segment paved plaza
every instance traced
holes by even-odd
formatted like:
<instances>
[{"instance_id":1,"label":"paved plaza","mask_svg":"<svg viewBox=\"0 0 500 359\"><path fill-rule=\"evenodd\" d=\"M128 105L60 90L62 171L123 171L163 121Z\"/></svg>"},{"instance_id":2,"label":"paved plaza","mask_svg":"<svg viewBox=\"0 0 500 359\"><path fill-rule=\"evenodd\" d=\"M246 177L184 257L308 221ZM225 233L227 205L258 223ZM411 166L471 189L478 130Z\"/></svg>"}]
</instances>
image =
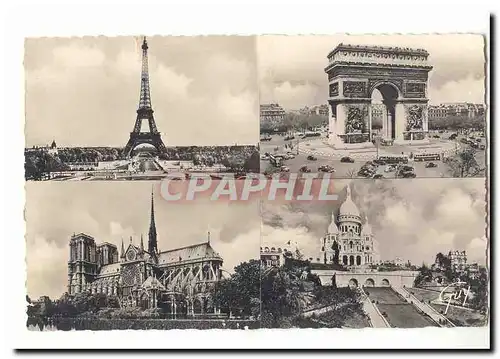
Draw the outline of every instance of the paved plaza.
<instances>
[{"instance_id":1,"label":"paved plaza","mask_svg":"<svg viewBox=\"0 0 500 359\"><path fill-rule=\"evenodd\" d=\"M379 146L378 151L375 146L366 148L354 149L334 149L327 141L325 137L320 138L285 141L283 136L273 136L271 141L261 143L261 153L282 154L289 152L293 153L294 158L284 160L283 165L288 168L291 173L298 173L304 165L313 173L318 172L320 167L327 165L332 167L336 170L332 174L332 178L359 178L358 171L366 162L374 160L378 157L429 153L436 153L448 156L455 154L464 146L459 140L452 140L431 138L428 143L411 145L411 144L387 146ZM427 167L428 162L409 160L409 165L413 167L416 177L430 178L441 177L449 177L449 170L447 165L440 160L432 161L437 167ZM396 178L396 171L386 171L387 166L382 165L377 168L376 173L386 178ZM261 158L261 172L270 171L273 167L269 160ZM480 166L485 166L485 151L478 151L476 158ZM350 157L354 162L341 162L342 157ZM309 156L313 156L315 160L308 159Z\"/></svg>"}]
</instances>

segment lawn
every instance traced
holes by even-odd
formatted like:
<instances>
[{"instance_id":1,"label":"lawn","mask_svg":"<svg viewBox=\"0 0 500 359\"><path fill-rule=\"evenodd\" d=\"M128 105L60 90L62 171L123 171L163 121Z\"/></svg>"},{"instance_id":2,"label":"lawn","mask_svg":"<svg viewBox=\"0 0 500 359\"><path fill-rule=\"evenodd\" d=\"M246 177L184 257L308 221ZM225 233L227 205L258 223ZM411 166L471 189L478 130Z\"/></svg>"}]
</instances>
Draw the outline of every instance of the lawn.
<instances>
[{"instance_id":1,"label":"lawn","mask_svg":"<svg viewBox=\"0 0 500 359\"><path fill-rule=\"evenodd\" d=\"M343 313L342 314L337 311L330 311L317 315L315 319L328 324L334 327L351 328L362 328L371 327L370 321L365 313L357 307L348 307L342 309Z\"/></svg>"},{"instance_id":2,"label":"lawn","mask_svg":"<svg viewBox=\"0 0 500 359\"><path fill-rule=\"evenodd\" d=\"M383 288L377 287L375 288L369 288L365 289L370 299L375 302L376 305L380 311L385 317L391 326L391 327L406 328L418 328L432 326L436 326L436 324L426 316L418 311L414 306L408 303L390 288Z\"/></svg>"},{"instance_id":3,"label":"lawn","mask_svg":"<svg viewBox=\"0 0 500 359\"><path fill-rule=\"evenodd\" d=\"M479 327L486 326L488 322L488 318L487 315L482 314L478 311L452 306L450 306L445 316L452 322L457 326L466 327ZM444 314L446 308L446 304L440 304L432 303L431 306L435 308L438 312Z\"/></svg>"},{"instance_id":4,"label":"lawn","mask_svg":"<svg viewBox=\"0 0 500 359\"><path fill-rule=\"evenodd\" d=\"M428 301L433 301L439 298L439 292L435 291L433 291L417 288L407 288L407 291L414 295L416 298L423 302L428 303L430 302Z\"/></svg>"}]
</instances>

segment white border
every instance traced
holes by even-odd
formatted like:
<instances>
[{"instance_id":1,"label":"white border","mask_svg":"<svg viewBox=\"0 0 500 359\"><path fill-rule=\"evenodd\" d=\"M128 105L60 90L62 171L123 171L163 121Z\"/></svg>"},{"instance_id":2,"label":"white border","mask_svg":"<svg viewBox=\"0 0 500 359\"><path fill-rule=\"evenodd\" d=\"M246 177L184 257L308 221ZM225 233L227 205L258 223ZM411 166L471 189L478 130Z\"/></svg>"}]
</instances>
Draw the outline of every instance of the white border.
<instances>
[{"instance_id":1,"label":"white border","mask_svg":"<svg viewBox=\"0 0 500 359\"><path fill-rule=\"evenodd\" d=\"M35 36L60 36L154 34L196 35L201 34L328 34L345 32L356 33L429 33L464 32L489 33L489 13L480 9L481 1L475 1L473 5L463 6L457 1L441 2L422 0L411 5L399 1L374 1L339 3L310 1L300 6L292 1L254 1L243 4L232 1L221 6L185 0L182 4L157 6L127 1L113 1L106 4L101 1L87 1L83 4L70 4L66 1L53 5L14 2L3 6L4 24L4 77L3 81L5 117L2 122L4 141L1 182L4 186L5 199L1 214L4 221L4 270L1 301L6 312L4 320L9 345L15 348L300 348L484 348L489 347L489 336L486 328L392 330L307 330L239 331L138 331L34 333L27 331L22 316L25 310L25 280L23 222L24 193L23 154L24 143L23 132L23 38Z\"/></svg>"}]
</instances>

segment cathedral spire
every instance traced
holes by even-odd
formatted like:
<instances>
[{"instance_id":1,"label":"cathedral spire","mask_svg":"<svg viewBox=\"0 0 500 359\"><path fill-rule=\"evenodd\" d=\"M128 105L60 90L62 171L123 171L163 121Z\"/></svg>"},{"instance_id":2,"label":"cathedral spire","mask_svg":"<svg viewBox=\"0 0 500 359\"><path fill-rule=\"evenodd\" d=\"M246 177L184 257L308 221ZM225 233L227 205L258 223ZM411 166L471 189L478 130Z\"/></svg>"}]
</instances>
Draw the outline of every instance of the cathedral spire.
<instances>
[{"instance_id":1,"label":"cathedral spire","mask_svg":"<svg viewBox=\"0 0 500 359\"><path fill-rule=\"evenodd\" d=\"M151 215L150 220L149 235L148 248L148 252L151 254L156 253L158 252L157 245L157 235L155 222L154 211L154 196L153 189L152 187L151 198Z\"/></svg>"},{"instance_id":2,"label":"cathedral spire","mask_svg":"<svg viewBox=\"0 0 500 359\"><path fill-rule=\"evenodd\" d=\"M125 256L125 252L123 238L122 236L121 245L121 256L119 257L124 258Z\"/></svg>"},{"instance_id":3,"label":"cathedral spire","mask_svg":"<svg viewBox=\"0 0 500 359\"><path fill-rule=\"evenodd\" d=\"M140 247L141 251L144 251L143 237L142 233L141 236Z\"/></svg>"}]
</instances>

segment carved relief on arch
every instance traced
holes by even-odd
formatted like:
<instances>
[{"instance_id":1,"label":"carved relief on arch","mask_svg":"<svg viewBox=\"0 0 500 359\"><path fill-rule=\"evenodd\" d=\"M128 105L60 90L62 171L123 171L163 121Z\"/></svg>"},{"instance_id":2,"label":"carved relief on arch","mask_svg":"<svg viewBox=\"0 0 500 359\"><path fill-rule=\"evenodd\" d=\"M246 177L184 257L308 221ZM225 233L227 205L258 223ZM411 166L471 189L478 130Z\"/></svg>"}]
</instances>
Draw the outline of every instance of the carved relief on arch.
<instances>
[{"instance_id":1,"label":"carved relief on arch","mask_svg":"<svg viewBox=\"0 0 500 359\"><path fill-rule=\"evenodd\" d=\"M339 95L339 86L338 82L336 82L329 85L329 97L335 97Z\"/></svg>"},{"instance_id":2,"label":"carved relief on arch","mask_svg":"<svg viewBox=\"0 0 500 359\"><path fill-rule=\"evenodd\" d=\"M425 105L418 104L408 105L404 105L406 117L406 131L416 131L423 130L423 125L425 114Z\"/></svg>"},{"instance_id":3,"label":"carved relief on arch","mask_svg":"<svg viewBox=\"0 0 500 359\"><path fill-rule=\"evenodd\" d=\"M407 82L406 84L405 82L404 93L405 97L410 98L425 98L426 96L426 83L422 82Z\"/></svg>"},{"instance_id":4,"label":"carved relief on arch","mask_svg":"<svg viewBox=\"0 0 500 359\"><path fill-rule=\"evenodd\" d=\"M345 105L347 114L346 118L345 127L345 134L352 134L356 133L361 134L367 132L369 106L365 104L351 104L349 105Z\"/></svg>"},{"instance_id":5,"label":"carved relief on arch","mask_svg":"<svg viewBox=\"0 0 500 359\"><path fill-rule=\"evenodd\" d=\"M345 97L356 98L364 98L368 97L367 94L367 83L364 81L347 81L343 82L343 94Z\"/></svg>"}]
</instances>

